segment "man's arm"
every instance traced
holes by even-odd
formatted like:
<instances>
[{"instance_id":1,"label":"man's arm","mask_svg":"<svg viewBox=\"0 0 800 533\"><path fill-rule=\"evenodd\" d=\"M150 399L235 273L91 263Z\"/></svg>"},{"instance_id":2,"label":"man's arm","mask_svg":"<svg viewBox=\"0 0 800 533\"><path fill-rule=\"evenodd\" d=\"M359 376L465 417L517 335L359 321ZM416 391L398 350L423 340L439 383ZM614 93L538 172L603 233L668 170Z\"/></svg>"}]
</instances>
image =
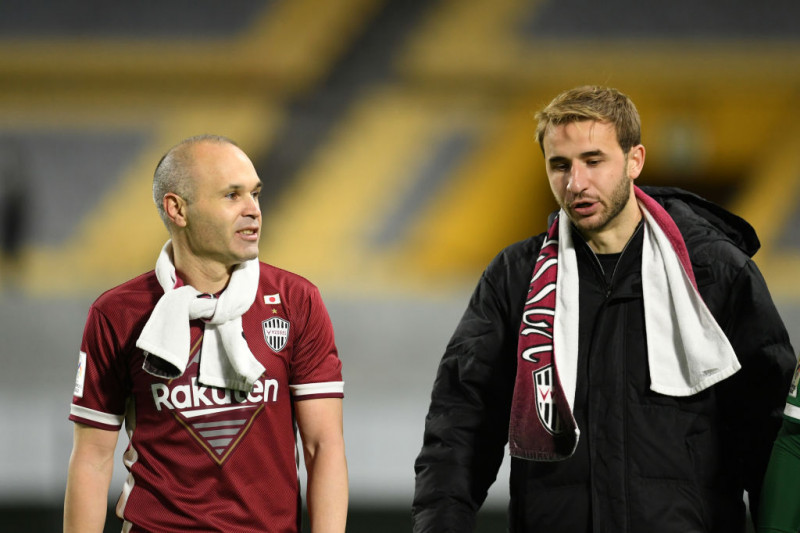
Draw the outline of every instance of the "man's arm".
<instances>
[{"instance_id":1,"label":"man's arm","mask_svg":"<svg viewBox=\"0 0 800 533\"><path fill-rule=\"evenodd\" d=\"M348 501L348 479L343 432L342 400L338 398L324 398L296 401L295 408L298 426L303 446L305 463L308 474L307 501L312 533L341 533L345 531Z\"/></svg>"},{"instance_id":2,"label":"man's arm","mask_svg":"<svg viewBox=\"0 0 800 533\"><path fill-rule=\"evenodd\" d=\"M64 508L64 533L102 533L105 523L108 500L108 492L113 470L113 459L119 432L95 428L75 422L73 450L70 458Z\"/></svg>"},{"instance_id":3,"label":"man's arm","mask_svg":"<svg viewBox=\"0 0 800 533\"><path fill-rule=\"evenodd\" d=\"M412 525L414 533L462 533L474 531L478 512L495 480L504 456L504 447L508 439L510 408L516 372L516 351L520 322L535 258L542 241L538 238L509 249L497 256L487 268L473 293L468 306L445 349L433 386L430 405L425 421L422 448L415 462L415 491L412 504Z\"/></svg>"}]
</instances>

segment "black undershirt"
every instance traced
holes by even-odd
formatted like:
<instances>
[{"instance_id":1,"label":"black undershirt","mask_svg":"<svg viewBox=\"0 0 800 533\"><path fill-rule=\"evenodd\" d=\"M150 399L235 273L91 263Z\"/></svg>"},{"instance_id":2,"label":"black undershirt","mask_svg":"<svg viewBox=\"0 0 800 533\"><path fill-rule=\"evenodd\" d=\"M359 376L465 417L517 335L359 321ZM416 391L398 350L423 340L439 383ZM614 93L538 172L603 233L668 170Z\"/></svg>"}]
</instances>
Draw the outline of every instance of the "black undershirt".
<instances>
[{"instance_id":1,"label":"black undershirt","mask_svg":"<svg viewBox=\"0 0 800 533\"><path fill-rule=\"evenodd\" d=\"M618 253L606 254L596 254L602 268L606 282L610 285L617 264L623 252Z\"/></svg>"}]
</instances>

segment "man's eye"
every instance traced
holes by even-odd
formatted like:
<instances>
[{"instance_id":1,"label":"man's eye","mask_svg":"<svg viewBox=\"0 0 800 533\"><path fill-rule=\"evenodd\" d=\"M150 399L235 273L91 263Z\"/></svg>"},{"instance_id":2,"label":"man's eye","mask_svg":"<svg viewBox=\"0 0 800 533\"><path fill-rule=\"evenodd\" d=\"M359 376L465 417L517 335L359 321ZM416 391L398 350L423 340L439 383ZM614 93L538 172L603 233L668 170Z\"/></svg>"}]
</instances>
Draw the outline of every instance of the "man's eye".
<instances>
[{"instance_id":1,"label":"man's eye","mask_svg":"<svg viewBox=\"0 0 800 533\"><path fill-rule=\"evenodd\" d=\"M238 197L238 193L234 192L231 192L226 195L226 198L233 199L237 199Z\"/></svg>"}]
</instances>

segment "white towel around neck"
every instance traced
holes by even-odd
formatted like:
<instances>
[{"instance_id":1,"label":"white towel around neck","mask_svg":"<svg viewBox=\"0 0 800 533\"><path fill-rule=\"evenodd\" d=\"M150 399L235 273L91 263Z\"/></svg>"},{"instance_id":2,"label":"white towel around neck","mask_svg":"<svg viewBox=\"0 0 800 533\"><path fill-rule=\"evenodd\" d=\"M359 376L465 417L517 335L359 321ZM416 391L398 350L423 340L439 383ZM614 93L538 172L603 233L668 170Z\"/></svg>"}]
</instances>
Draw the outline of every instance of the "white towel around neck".
<instances>
[{"instance_id":1,"label":"white towel around neck","mask_svg":"<svg viewBox=\"0 0 800 533\"><path fill-rule=\"evenodd\" d=\"M642 261L643 301L651 391L670 396L688 396L699 392L723 380L737 372L741 367L731 344L688 277L663 230L644 206L640 204L645 221ZM577 358L578 350L575 319L578 315L579 300L578 267L569 218L562 211L559 224L559 269L557 281L557 302L554 320L554 350L560 379L571 409L574 405L577 374Z\"/></svg>"},{"instance_id":2,"label":"white towel around neck","mask_svg":"<svg viewBox=\"0 0 800 533\"><path fill-rule=\"evenodd\" d=\"M158 258L155 270L156 276L165 293L156 304L135 345L146 352L144 369L150 373L162 377L173 378L181 376L189 363L190 349L190 320L201 318L206 321L201 350L198 380L201 385L251 392L253 383L263 374L265 369L251 352L243 335L241 316L247 311L255 300L260 272L259 262L254 258L235 267L228 285L218 298L210 298L189 285L175 288L177 277L172 259L171 241L167 241ZM154 356L174 367L174 372L148 362L148 359Z\"/></svg>"}]
</instances>

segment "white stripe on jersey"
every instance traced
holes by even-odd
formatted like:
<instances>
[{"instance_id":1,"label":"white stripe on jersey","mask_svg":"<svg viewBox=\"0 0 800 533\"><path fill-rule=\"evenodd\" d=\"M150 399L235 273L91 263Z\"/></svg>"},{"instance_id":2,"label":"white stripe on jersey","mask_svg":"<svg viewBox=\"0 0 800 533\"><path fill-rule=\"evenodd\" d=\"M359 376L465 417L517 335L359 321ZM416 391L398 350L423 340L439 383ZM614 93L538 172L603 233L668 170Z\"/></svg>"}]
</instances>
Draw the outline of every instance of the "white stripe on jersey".
<instances>
[{"instance_id":1,"label":"white stripe on jersey","mask_svg":"<svg viewBox=\"0 0 800 533\"><path fill-rule=\"evenodd\" d=\"M290 385L290 389L292 396L296 398L305 396L321 394L343 394L344 381L337 381L335 382L325 382Z\"/></svg>"},{"instance_id":2,"label":"white stripe on jersey","mask_svg":"<svg viewBox=\"0 0 800 533\"><path fill-rule=\"evenodd\" d=\"M800 422L800 408L790 403L785 404L784 414L787 416L795 420Z\"/></svg>"},{"instance_id":3,"label":"white stripe on jersey","mask_svg":"<svg viewBox=\"0 0 800 533\"><path fill-rule=\"evenodd\" d=\"M78 405L72 404L70 408L70 415L99 423L120 427L124 420L124 415L115 415L94 410Z\"/></svg>"}]
</instances>

